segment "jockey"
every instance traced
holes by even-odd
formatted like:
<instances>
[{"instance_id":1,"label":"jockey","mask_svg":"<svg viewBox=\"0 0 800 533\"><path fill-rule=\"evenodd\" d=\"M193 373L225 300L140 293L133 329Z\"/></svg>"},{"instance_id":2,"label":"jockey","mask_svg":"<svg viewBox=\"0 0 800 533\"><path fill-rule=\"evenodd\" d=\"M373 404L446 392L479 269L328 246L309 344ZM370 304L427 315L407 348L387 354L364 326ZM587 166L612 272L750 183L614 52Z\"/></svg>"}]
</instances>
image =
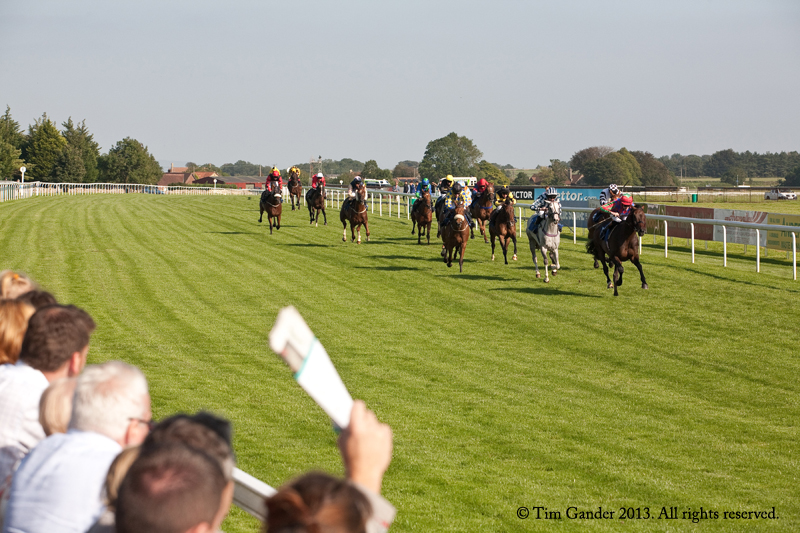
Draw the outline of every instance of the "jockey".
<instances>
[{"instance_id":1,"label":"jockey","mask_svg":"<svg viewBox=\"0 0 800 533\"><path fill-rule=\"evenodd\" d=\"M448 174L446 177L442 179L439 183L439 189L440 195L436 202L434 211L437 211L441 205L443 205L445 197L452 187L454 183L453 176Z\"/></svg>"},{"instance_id":2,"label":"jockey","mask_svg":"<svg viewBox=\"0 0 800 533\"><path fill-rule=\"evenodd\" d=\"M538 229L538 225L543 218L548 205L554 202L558 202L558 191L553 187L548 187L535 201L529 208L537 212L537 216L532 227L534 232Z\"/></svg>"},{"instance_id":3,"label":"jockey","mask_svg":"<svg viewBox=\"0 0 800 533\"><path fill-rule=\"evenodd\" d=\"M342 205L342 210L348 207L350 202L355 199L356 193L363 184L362 176L356 176L350 183L348 189L347 197ZM363 200L367 200L364 197Z\"/></svg>"},{"instance_id":4,"label":"jockey","mask_svg":"<svg viewBox=\"0 0 800 533\"><path fill-rule=\"evenodd\" d=\"M489 184L486 179L482 178L477 181L477 182L472 192L472 201L474 202L487 188Z\"/></svg>"},{"instance_id":5,"label":"jockey","mask_svg":"<svg viewBox=\"0 0 800 533\"><path fill-rule=\"evenodd\" d=\"M311 187L315 189L317 189L320 184L324 187L326 185L326 181L324 175L320 172L313 176L312 179Z\"/></svg>"},{"instance_id":6,"label":"jockey","mask_svg":"<svg viewBox=\"0 0 800 533\"><path fill-rule=\"evenodd\" d=\"M512 205L516 205L516 201L513 195L508 186L504 186L494 193L496 198L494 202L495 209L493 211L490 216L490 224L493 222L499 210L505 203L506 199L510 199ZM516 222L512 214L511 224L514 224Z\"/></svg>"},{"instance_id":7,"label":"jockey","mask_svg":"<svg viewBox=\"0 0 800 533\"><path fill-rule=\"evenodd\" d=\"M425 178L420 181L417 187L416 194L416 198L412 206L412 212L416 206L418 201L422 198L423 193L426 192L430 193L430 184L429 179Z\"/></svg>"},{"instance_id":8,"label":"jockey","mask_svg":"<svg viewBox=\"0 0 800 533\"><path fill-rule=\"evenodd\" d=\"M615 200L600 207L603 211L607 212L611 215L614 222L618 223L627 218L631 211L633 206L633 201L631 196L627 195L623 195Z\"/></svg>"},{"instance_id":9,"label":"jockey","mask_svg":"<svg viewBox=\"0 0 800 533\"><path fill-rule=\"evenodd\" d=\"M469 188L464 186L461 182L457 182L452 187L448 193L444 198L444 214L442 226L448 225L454 215L455 208L458 203L464 203L465 207L465 211L464 213L468 223L471 227L472 221L468 207L471 200L470 195Z\"/></svg>"},{"instance_id":10,"label":"jockey","mask_svg":"<svg viewBox=\"0 0 800 533\"><path fill-rule=\"evenodd\" d=\"M632 196L627 195L623 195L615 200L600 207L600 209L610 214L611 216L612 223L606 223L602 229L601 238L604 240L608 240L611 232L615 226L623 220L625 220L632 210L633 204Z\"/></svg>"},{"instance_id":11,"label":"jockey","mask_svg":"<svg viewBox=\"0 0 800 533\"><path fill-rule=\"evenodd\" d=\"M273 167L265 185L265 187L268 191L272 192L275 184L277 184L278 194L280 194L283 186L282 179L279 169L277 167ZM281 197L281 203L283 200Z\"/></svg>"},{"instance_id":12,"label":"jockey","mask_svg":"<svg viewBox=\"0 0 800 533\"><path fill-rule=\"evenodd\" d=\"M288 173L291 179L292 174L296 175L296 176L299 181L300 175L300 171L299 169L296 165L291 167L288 171Z\"/></svg>"},{"instance_id":13,"label":"jockey","mask_svg":"<svg viewBox=\"0 0 800 533\"><path fill-rule=\"evenodd\" d=\"M612 183L609 187L601 191L599 199L600 199L600 204L604 205L615 200L620 197L620 193L617 185Z\"/></svg>"}]
</instances>

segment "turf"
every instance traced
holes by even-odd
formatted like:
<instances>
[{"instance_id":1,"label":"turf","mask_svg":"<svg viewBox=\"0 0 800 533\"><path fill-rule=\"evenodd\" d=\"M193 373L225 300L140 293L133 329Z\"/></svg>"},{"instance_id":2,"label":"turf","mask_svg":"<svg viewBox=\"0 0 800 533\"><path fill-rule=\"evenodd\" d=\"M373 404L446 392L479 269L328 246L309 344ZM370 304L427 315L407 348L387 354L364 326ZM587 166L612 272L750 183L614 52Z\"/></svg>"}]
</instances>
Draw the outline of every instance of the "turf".
<instances>
[{"instance_id":1,"label":"turf","mask_svg":"<svg viewBox=\"0 0 800 533\"><path fill-rule=\"evenodd\" d=\"M91 344L90 363L119 358L140 366L149 379L156 418L179 411L214 410L233 420L239 467L274 486L312 468L342 473L330 421L294 382L287 367L267 348L267 333L282 305L296 305L327 349L354 397L361 398L394 430L394 458L384 481L384 494L399 510L392 531L682 531L694 528L690 511L717 510L720 518L703 520L704 531L797 531L800 527L797 422L800 418L797 315L800 289L783 254L765 259L761 274L755 273L753 253L732 256L726 269L716 251L701 252L693 265L684 249L673 247L665 260L662 246L645 245L642 259L650 290L641 290L635 268L628 266L618 299L606 289L604 277L566 230L562 239L561 270L548 286L535 278L525 236L521 239L519 262L489 261L489 247L476 239L468 244L463 273L440 262L437 244L418 246L406 219L372 216L372 241L359 246L342 242L338 212L329 208L329 226L309 227L306 211L284 214L284 226L272 236L258 218L257 200L244 197L178 197L131 194L27 199L0 204L0 267L24 270L63 300L87 308L99 325ZM256 521L235 508L223 526L226 532L257 531ZM722 511L769 511L775 506L778 519L723 519ZM571 505L582 511L615 511L614 519L571 519L565 512ZM619 521L619 508L647 508L652 518ZM535 520L537 506L560 512L560 519ZM663 508L678 507L678 520L658 519ZM516 516L523 505L532 513L526 521Z\"/></svg>"}]
</instances>

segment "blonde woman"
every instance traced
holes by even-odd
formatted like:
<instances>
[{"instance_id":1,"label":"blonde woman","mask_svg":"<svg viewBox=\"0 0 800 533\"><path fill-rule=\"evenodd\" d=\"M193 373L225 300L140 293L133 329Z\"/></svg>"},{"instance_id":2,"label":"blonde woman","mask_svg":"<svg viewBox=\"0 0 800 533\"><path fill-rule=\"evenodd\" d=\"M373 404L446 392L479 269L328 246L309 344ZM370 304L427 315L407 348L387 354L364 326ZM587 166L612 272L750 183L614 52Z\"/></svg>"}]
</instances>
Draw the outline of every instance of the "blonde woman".
<instances>
[{"instance_id":1,"label":"blonde woman","mask_svg":"<svg viewBox=\"0 0 800 533\"><path fill-rule=\"evenodd\" d=\"M0 300L0 364L15 364L18 359L23 339L28 326L28 321L35 311L35 308L27 302L11 300Z\"/></svg>"},{"instance_id":2,"label":"blonde woman","mask_svg":"<svg viewBox=\"0 0 800 533\"><path fill-rule=\"evenodd\" d=\"M37 288L36 284L29 278L25 275L10 270L0 271L0 298L9 299L14 299L21 295Z\"/></svg>"}]
</instances>

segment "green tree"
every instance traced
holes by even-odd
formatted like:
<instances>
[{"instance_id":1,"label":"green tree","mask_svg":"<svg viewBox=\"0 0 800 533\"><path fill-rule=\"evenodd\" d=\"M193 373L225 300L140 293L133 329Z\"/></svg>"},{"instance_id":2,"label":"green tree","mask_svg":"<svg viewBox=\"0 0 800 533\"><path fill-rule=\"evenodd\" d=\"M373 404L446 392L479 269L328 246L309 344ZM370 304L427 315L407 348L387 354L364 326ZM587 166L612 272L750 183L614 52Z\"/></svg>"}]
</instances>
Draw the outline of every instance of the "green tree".
<instances>
[{"instance_id":1,"label":"green tree","mask_svg":"<svg viewBox=\"0 0 800 533\"><path fill-rule=\"evenodd\" d=\"M567 162L560 161L559 159L551 159L549 168L552 170L552 178L550 178L550 183L541 182L546 186L563 186L569 182L569 170L570 168Z\"/></svg>"},{"instance_id":2,"label":"green tree","mask_svg":"<svg viewBox=\"0 0 800 533\"><path fill-rule=\"evenodd\" d=\"M23 160L20 158L21 150L16 148L11 144L4 141L0 140L0 180L9 179L15 175L23 164Z\"/></svg>"},{"instance_id":3,"label":"green tree","mask_svg":"<svg viewBox=\"0 0 800 533\"><path fill-rule=\"evenodd\" d=\"M23 147L23 155L31 181L50 181L53 168L67 143L52 121L44 113L41 119L37 119L34 124L29 127L29 132Z\"/></svg>"},{"instance_id":4,"label":"green tree","mask_svg":"<svg viewBox=\"0 0 800 533\"><path fill-rule=\"evenodd\" d=\"M624 185L641 185L641 169L635 157L629 152L625 148L621 148L619 151L610 153L605 156L585 164L584 173L584 180L589 185L607 185L611 183L616 183L621 186Z\"/></svg>"},{"instance_id":5,"label":"green tree","mask_svg":"<svg viewBox=\"0 0 800 533\"><path fill-rule=\"evenodd\" d=\"M705 175L713 177L721 177L737 164L737 154L731 149L726 149L714 153L704 166L704 171Z\"/></svg>"},{"instance_id":6,"label":"green tree","mask_svg":"<svg viewBox=\"0 0 800 533\"><path fill-rule=\"evenodd\" d=\"M633 151L631 153L639 164L641 171L641 181L644 186L671 186L677 183L672 175L663 162L657 159L649 152Z\"/></svg>"},{"instance_id":7,"label":"green tree","mask_svg":"<svg viewBox=\"0 0 800 533\"><path fill-rule=\"evenodd\" d=\"M785 178L782 182L782 186L791 186L796 187L800 186L800 166L798 166L787 174Z\"/></svg>"},{"instance_id":8,"label":"green tree","mask_svg":"<svg viewBox=\"0 0 800 533\"><path fill-rule=\"evenodd\" d=\"M69 178L63 181L73 180L91 183L96 182L99 176L98 161L100 154L99 146L94 140L85 124L85 120L78 124L74 124L70 116L67 122L61 123L64 128L62 134L67 142L67 145L75 149L80 156L84 169L82 181L75 178ZM72 156L64 153L61 154L60 161L64 162L69 161ZM63 174L65 169L62 169L57 172Z\"/></svg>"},{"instance_id":9,"label":"green tree","mask_svg":"<svg viewBox=\"0 0 800 533\"><path fill-rule=\"evenodd\" d=\"M392 176L396 178L407 177L415 177L417 171L416 167L401 163L397 164L394 168L392 172Z\"/></svg>"},{"instance_id":10,"label":"green tree","mask_svg":"<svg viewBox=\"0 0 800 533\"><path fill-rule=\"evenodd\" d=\"M8 105L4 115L0 119L0 142L5 142L12 146L13 148L21 150L25 141L25 134L20 130L19 123L12 119L10 112L10 108Z\"/></svg>"},{"instance_id":11,"label":"green tree","mask_svg":"<svg viewBox=\"0 0 800 533\"><path fill-rule=\"evenodd\" d=\"M521 186L530 185L530 179L528 175L524 172L520 171L512 183L514 185L519 185Z\"/></svg>"},{"instance_id":12,"label":"green tree","mask_svg":"<svg viewBox=\"0 0 800 533\"><path fill-rule=\"evenodd\" d=\"M76 183L89 181L85 179L87 173L82 153L77 147L67 144L64 148L53 166L50 177L50 181L57 182L69 182Z\"/></svg>"},{"instance_id":13,"label":"green tree","mask_svg":"<svg viewBox=\"0 0 800 533\"><path fill-rule=\"evenodd\" d=\"M146 146L134 139L126 137L109 150L108 154L101 156L99 160L100 173L102 181L106 182L140 184L156 184L164 173L154 156L150 154Z\"/></svg>"},{"instance_id":14,"label":"green tree","mask_svg":"<svg viewBox=\"0 0 800 533\"><path fill-rule=\"evenodd\" d=\"M478 165L476 174L474 175L479 179L483 178L496 185L508 185L510 181L507 175L499 168L495 165L484 160L482 160Z\"/></svg>"},{"instance_id":15,"label":"green tree","mask_svg":"<svg viewBox=\"0 0 800 533\"><path fill-rule=\"evenodd\" d=\"M613 152L613 148L606 146L593 146L580 150L573 155L569 163L569 167L578 172L585 175L586 173L585 169L586 165Z\"/></svg>"},{"instance_id":16,"label":"green tree","mask_svg":"<svg viewBox=\"0 0 800 533\"><path fill-rule=\"evenodd\" d=\"M419 173L421 177L437 182L449 174L455 176L468 176L472 175L478 162L483 156L482 152L474 145L473 141L463 136L459 136L452 132L445 137L431 141L427 145L424 156L419 166Z\"/></svg>"},{"instance_id":17,"label":"green tree","mask_svg":"<svg viewBox=\"0 0 800 533\"><path fill-rule=\"evenodd\" d=\"M747 171L737 166L732 166L727 169L720 177L721 182L736 186L741 185L746 183L747 177Z\"/></svg>"}]
</instances>

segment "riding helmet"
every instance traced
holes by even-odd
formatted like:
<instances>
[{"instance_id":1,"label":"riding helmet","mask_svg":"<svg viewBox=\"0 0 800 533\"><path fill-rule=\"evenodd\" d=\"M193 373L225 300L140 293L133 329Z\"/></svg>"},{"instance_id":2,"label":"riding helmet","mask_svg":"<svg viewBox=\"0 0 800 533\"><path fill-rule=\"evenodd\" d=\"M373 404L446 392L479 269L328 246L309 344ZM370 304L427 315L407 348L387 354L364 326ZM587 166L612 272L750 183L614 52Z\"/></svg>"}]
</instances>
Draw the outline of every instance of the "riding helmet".
<instances>
[{"instance_id":1,"label":"riding helmet","mask_svg":"<svg viewBox=\"0 0 800 533\"><path fill-rule=\"evenodd\" d=\"M452 191L457 194L459 194L462 192L463 188L463 187L460 182L456 182L452 187Z\"/></svg>"},{"instance_id":2,"label":"riding helmet","mask_svg":"<svg viewBox=\"0 0 800 533\"><path fill-rule=\"evenodd\" d=\"M621 199L621 204L627 206L631 206L633 205L633 201L631 197L629 196L622 196Z\"/></svg>"},{"instance_id":3,"label":"riding helmet","mask_svg":"<svg viewBox=\"0 0 800 533\"><path fill-rule=\"evenodd\" d=\"M558 196L557 190L553 187L548 187L546 190L546 196L552 198L554 198Z\"/></svg>"},{"instance_id":4,"label":"riding helmet","mask_svg":"<svg viewBox=\"0 0 800 533\"><path fill-rule=\"evenodd\" d=\"M609 191L612 193L617 194L619 191L617 185L612 183L609 187Z\"/></svg>"}]
</instances>

